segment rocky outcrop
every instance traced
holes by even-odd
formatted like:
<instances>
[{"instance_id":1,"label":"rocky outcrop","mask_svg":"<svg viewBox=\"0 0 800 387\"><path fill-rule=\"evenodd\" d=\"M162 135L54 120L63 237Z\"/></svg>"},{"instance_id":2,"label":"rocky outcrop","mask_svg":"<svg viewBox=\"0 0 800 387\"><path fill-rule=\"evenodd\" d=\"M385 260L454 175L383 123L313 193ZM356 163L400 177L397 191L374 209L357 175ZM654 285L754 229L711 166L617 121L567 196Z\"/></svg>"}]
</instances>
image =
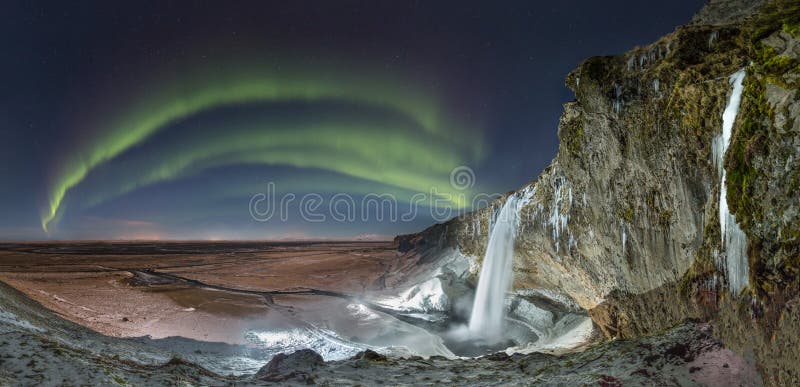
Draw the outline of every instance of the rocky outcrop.
<instances>
[{"instance_id":1,"label":"rocky outcrop","mask_svg":"<svg viewBox=\"0 0 800 387\"><path fill-rule=\"evenodd\" d=\"M317 368L324 364L322 356L310 349L303 349L290 354L281 353L275 356L263 367L255 374L255 378L259 380L278 382L285 382L289 381L302 382L313 384L313 380L310 374Z\"/></svg>"},{"instance_id":2,"label":"rocky outcrop","mask_svg":"<svg viewBox=\"0 0 800 387\"><path fill-rule=\"evenodd\" d=\"M524 209L516 247L514 288L518 291L537 290L570 299L588 312L608 337L632 337L659 331L690 317L719 324L718 335L742 352L753 351L767 383L798 383L800 365L787 361L771 361L769 357L797 358L795 340L780 341L796 334L800 260L800 136L798 83L800 79L800 3L793 1L711 1L691 22L653 43L621 55L589 58L567 76L567 86L575 92L576 100L565 104L558 130L560 142L558 154L537 180L521 188L535 190L534 200ZM723 166L727 176L726 202L747 238L747 278L733 278L720 232L719 212L721 179L713 159L714 143L722 131L722 116L731 95L730 75L745 68L744 91ZM432 259L431 246L442 244L480 261L488 234L490 221L503 199L486 208L433 227L417 235L401 238L400 243ZM747 284L742 292L730 287L733 279Z\"/></svg>"}]
</instances>

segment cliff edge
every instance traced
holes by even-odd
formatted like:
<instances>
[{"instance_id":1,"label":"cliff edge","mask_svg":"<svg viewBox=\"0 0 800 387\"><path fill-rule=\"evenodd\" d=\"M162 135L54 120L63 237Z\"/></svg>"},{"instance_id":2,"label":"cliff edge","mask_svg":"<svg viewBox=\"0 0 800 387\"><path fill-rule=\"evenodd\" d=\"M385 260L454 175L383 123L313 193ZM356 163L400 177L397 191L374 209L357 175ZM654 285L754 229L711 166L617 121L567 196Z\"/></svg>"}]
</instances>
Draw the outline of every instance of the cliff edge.
<instances>
[{"instance_id":1,"label":"cliff edge","mask_svg":"<svg viewBox=\"0 0 800 387\"><path fill-rule=\"evenodd\" d=\"M514 288L517 293L537 289L568 298L587 311L606 336L629 338L659 332L687 319L713 322L715 334L729 346L752 357L768 384L800 384L800 293L800 120L800 1L719 0L709 2L689 23L647 46L637 47L623 55L589 58L567 76L566 85L575 92L576 100L565 103L558 130L560 145L557 155L537 180L519 189L535 191L533 200L522 210L514 263ZM485 208L397 240L403 249L431 260L440 249L453 248L476 261L482 259L492 217L502 203L502 198ZM472 283L480 266L472 265Z\"/></svg>"}]
</instances>

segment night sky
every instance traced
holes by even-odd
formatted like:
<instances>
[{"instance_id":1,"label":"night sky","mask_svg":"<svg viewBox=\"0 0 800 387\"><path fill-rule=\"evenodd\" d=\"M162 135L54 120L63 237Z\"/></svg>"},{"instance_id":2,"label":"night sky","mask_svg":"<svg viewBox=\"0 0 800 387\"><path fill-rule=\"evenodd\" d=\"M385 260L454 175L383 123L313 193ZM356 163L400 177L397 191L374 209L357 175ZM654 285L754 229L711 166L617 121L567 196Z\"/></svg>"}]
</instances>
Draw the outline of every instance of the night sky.
<instances>
[{"instance_id":1,"label":"night sky","mask_svg":"<svg viewBox=\"0 0 800 387\"><path fill-rule=\"evenodd\" d=\"M557 125L563 103L575 98L564 86L564 76L589 56L616 54L657 39L685 22L703 5L701 0L664 2L620 1L497 2L351 1L224 2L160 1L4 2L0 18L3 51L0 114L0 240L45 239L229 239L344 238L367 234L386 235L417 231L439 220L430 210L466 211L475 194L506 192L534 179L557 152ZM297 201L288 203L284 220L278 214L266 221L254 220L250 210L254 194L267 193L270 182L279 201L286 194L318 194L325 202L313 212L325 214L335 195L347 194L358 204L371 193L396 196L399 214L412 207L416 194L425 193L438 200L422 202L414 219L377 219L377 208L358 208L355 220L303 218ZM451 170L462 165L474 170L475 182L464 190L451 184Z\"/></svg>"}]
</instances>

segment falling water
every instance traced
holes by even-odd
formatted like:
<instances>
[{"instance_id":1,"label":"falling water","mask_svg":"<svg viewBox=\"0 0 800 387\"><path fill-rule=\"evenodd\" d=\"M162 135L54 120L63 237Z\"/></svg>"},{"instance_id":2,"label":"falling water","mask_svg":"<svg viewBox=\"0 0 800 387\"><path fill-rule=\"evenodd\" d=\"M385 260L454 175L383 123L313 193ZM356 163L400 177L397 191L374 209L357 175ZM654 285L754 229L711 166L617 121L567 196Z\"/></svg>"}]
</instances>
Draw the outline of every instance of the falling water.
<instances>
[{"instance_id":1,"label":"falling water","mask_svg":"<svg viewBox=\"0 0 800 387\"><path fill-rule=\"evenodd\" d=\"M520 224L519 213L522 207L529 202L533 194L533 190L528 189L521 193L509 196L497 217L492 228L481 270L469 325L470 336L476 337L491 343L499 342L502 338L505 309L504 297L511 285L513 254L516 235Z\"/></svg>"},{"instance_id":2,"label":"falling water","mask_svg":"<svg viewBox=\"0 0 800 387\"><path fill-rule=\"evenodd\" d=\"M724 156L729 146L733 127L738 111L741 100L745 72L743 68L731 76L730 81L734 86L728 103L723 113L723 124L722 133L713 139L713 156L721 181L719 204L719 220L721 229L722 245L725 251L726 260L725 265L731 292L735 295L744 288L748 283L749 272L746 253L746 236L737 223L734 215L730 214L726 194L726 172L724 166Z\"/></svg>"}]
</instances>

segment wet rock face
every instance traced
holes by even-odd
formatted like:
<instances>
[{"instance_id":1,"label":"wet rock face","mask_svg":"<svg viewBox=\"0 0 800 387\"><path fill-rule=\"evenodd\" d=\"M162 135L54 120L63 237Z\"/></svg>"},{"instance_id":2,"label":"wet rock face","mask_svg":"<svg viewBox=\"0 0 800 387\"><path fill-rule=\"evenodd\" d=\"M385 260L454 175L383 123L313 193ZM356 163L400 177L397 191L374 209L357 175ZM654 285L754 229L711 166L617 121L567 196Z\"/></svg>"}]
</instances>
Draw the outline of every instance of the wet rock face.
<instances>
[{"instance_id":1,"label":"wet rock face","mask_svg":"<svg viewBox=\"0 0 800 387\"><path fill-rule=\"evenodd\" d=\"M794 351L774 338L792 335L794 310L783 306L797 304L800 282L800 122L797 118L800 113L800 3L796 1L713 0L691 22L651 44L617 56L590 58L567 76L567 85L575 92L576 100L565 104L558 130L561 147L550 166L523 189L535 189L534 199L522 211L516 247L514 288L517 292L535 289L573 301L589 312L607 336L633 337L665 329L688 317L723 324L718 334L746 351L755 347L756 359L763 364L781 348L785 357ZM749 276L744 292L731 293L719 223L720 176L713 162L712 144L722 131L722 116L733 90L728 77L745 67L744 92L723 164L727 177L726 197L729 208L746 235ZM480 262L484 253L492 217L503 203L503 197L490 206L404 239L409 250L424 253L429 261L436 259L432 247L438 241ZM800 374L800 365L773 361L775 368L763 372L785 375L768 381L782 383ZM472 282L481 265L472 265ZM760 339L738 340L734 338L754 335Z\"/></svg>"}]
</instances>

